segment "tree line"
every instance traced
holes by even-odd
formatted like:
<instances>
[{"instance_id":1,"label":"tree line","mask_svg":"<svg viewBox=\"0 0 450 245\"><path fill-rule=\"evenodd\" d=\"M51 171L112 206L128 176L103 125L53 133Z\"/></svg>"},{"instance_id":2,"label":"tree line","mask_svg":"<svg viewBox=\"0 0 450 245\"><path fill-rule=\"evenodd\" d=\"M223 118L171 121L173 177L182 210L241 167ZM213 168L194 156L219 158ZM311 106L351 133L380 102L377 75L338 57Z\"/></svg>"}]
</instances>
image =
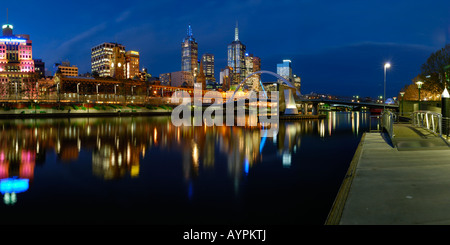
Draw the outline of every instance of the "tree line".
<instances>
[{"instance_id":1,"label":"tree line","mask_svg":"<svg viewBox=\"0 0 450 245\"><path fill-rule=\"evenodd\" d=\"M428 100L440 100L440 96L443 92L444 88L450 86L450 44L446 44L444 47L431 54L427 59L425 63L420 67L420 72L417 76L412 79L412 83L404 87L401 91L405 92L403 100L418 100L418 87L416 84L417 81L421 81L424 82L420 91L421 100L425 98ZM401 96L399 93L399 99Z\"/></svg>"}]
</instances>

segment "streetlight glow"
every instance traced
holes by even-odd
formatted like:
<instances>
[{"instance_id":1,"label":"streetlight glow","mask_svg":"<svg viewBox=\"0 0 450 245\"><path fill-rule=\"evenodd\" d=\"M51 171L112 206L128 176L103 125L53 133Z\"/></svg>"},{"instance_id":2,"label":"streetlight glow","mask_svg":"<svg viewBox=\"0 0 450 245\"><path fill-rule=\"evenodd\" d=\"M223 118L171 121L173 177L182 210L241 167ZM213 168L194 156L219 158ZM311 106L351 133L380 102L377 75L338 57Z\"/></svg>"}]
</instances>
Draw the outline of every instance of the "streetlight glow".
<instances>
[{"instance_id":1,"label":"streetlight glow","mask_svg":"<svg viewBox=\"0 0 450 245\"><path fill-rule=\"evenodd\" d=\"M417 81L416 84L418 87L419 104L418 106L419 112L421 109L421 104L420 91L423 84L423 82L421 81Z\"/></svg>"},{"instance_id":2,"label":"streetlight glow","mask_svg":"<svg viewBox=\"0 0 450 245\"><path fill-rule=\"evenodd\" d=\"M391 67L391 65L388 61L386 64L385 62L384 69L384 89L383 102L382 100L383 104L383 110L385 110L386 93L386 69Z\"/></svg>"}]
</instances>

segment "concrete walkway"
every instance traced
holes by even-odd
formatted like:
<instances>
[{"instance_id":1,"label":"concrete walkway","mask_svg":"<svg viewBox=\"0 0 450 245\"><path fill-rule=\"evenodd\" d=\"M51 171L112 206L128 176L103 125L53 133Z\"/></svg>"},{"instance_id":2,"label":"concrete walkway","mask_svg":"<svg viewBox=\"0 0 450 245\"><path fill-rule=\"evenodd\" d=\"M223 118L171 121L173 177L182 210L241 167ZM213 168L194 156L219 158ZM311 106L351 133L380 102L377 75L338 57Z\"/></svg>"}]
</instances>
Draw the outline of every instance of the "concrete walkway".
<instances>
[{"instance_id":1,"label":"concrete walkway","mask_svg":"<svg viewBox=\"0 0 450 245\"><path fill-rule=\"evenodd\" d=\"M402 151L409 150L407 151L416 150L437 150L442 149L447 150L449 149L449 145L447 141L425 129L417 127L415 127L410 124L394 124L394 133L395 137L393 138L392 142L394 146L397 150Z\"/></svg>"},{"instance_id":2,"label":"concrete walkway","mask_svg":"<svg viewBox=\"0 0 450 245\"><path fill-rule=\"evenodd\" d=\"M403 225L426 224L450 224L450 148L441 144L441 142L426 144L426 137L430 137L431 141L435 141L435 137L428 136L419 130L402 125L403 128L397 128L397 136L401 136L398 141L391 143L384 133L365 133L358 148L327 220L325 224L330 225ZM400 150L395 147L399 145L405 149Z\"/></svg>"}]
</instances>

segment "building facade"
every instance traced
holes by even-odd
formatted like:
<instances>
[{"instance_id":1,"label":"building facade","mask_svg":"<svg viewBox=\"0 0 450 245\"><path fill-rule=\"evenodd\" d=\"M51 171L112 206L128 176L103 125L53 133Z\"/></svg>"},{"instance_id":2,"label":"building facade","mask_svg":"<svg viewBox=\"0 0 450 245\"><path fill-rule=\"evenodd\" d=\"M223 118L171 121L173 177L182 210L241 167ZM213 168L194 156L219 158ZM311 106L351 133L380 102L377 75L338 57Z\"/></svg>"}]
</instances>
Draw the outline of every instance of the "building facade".
<instances>
[{"instance_id":1,"label":"building facade","mask_svg":"<svg viewBox=\"0 0 450 245\"><path fill-rule=\"evenodd\" d=\"M293 78L291 65L291 61L289 60L283 60L283 63L277 64L277 74L281 76L291 83L293 82Z\"/></svg>"},{"instance_id":2,"label":"building facade","mask_svg":"<svg viewBox=\"0 0 450 245\"><path fill-rule=\"evenodd\" d=\"M254 54L246 54L245 57L245 77L246 77L255 72L261 70L261 59L258 57L252 55ZM249 89L256 91L260 91L261 88L260 83L261 74L256 74L251 77L249 77L245 83Z\"/></svg>"},{"instance_id":3,"label":"building facade","mask_svg":"<svg viewBox=\"0 0 450 245\"><path fill-rule=\"evenodd\" d=\"M182 49L181 67L181 71L186 72L190 72L194 77L197 75L198 69L198 45L193 36L192 31L191 25L188 25L187 35L184 39L181 45Z\"/></svg>"},{"instance_id":4,"label":"building facade","mask_svg":"<svg viewBox=\"0 0 450 245\"><path fill-rule=\"evenodd\" d=\"M239 33L238 26L236 23L235 32L235 38L233 42L232 42L228 45L227 54L228 58L227 59L227 63L228 67L231 67L233 75L233 79L232 83L237 84L242 81L245 77L245 60L246 46L242 43L240 42L239 37Z\"/></svg>"},{"instance_id":5,"label":"building facade","mask_svg":"<svg viewBox=\"0 0 450 245\"><path fill-rule=\"evenodd\" d=\"M293 84L297 89L300 93L301 89L301 78L298 76L294 74L293 77Z\"/></svg>"},{"instance_id":6,"label":"building facade","mask_svg":"<svg viewBox=\"0 0 450 245\"><path fill-rule=\"evenodd\" d=\"M36 72L38 73L40 78L42 78L46 76L45 62L42 61L42 59L34 59L35 71Z\"/></svg>"},{"instance_id":7,"label":"building facade","mask_svg":"<svg viewBox=\"0 0 450 245\"><path fill-rule=\"evenodd\" d=\"M64 76L71 76L75 77L78 76L78 67L74 65L72 65L71 67L70 62L66 61L67 62L57 63L54 66L55 75L57 73L55 72L59 72Z\"/></svg>"},{"instance_id":8,"label":"building facade","mask_svg":"<svg viewBox=\"0 0 450 245\"><path fill-rule=\"evenodd\" d=\"M172 71L170 80L171 78L170 86L175 87L193 87L194 85L194 78L191 72L185 71L176 71L178 72L173 72Z\"/></svg>"},{"instance_id":9,"label":"building facade","mask_svg":"<svg viewBox=\"0 0 450 245\"><path fill-rule=\"evenodd\" d=\"M284 78L297 88L297 89L300 93L301 83L301 77L293 73L291 65L291 60L283 60L283 63L277 64L277 74L283 77Z\"/></svg>"},{"instance_id":10,"label":"building facade","mask_svg":"<svg viewBox=\"0 0 450 245\"><path fill-rule=\"evenodd\" d=\"M19 35L13 35L13 26L9 24L2 25L2 35L0 38L0 95L4 98L19 97L32 98L33 96L37 96L37 92L36 85L39 74L35 72L35 66L32 54L32 42L28 35L23 34Z\"/></svg>"},{"instance_id":11,"label":"building facade","mask_svg":"<svg viewBox=\"0 0 450 245\"><path fill-rule=\"evenodd\" d=\"M115 77L111 75L125 76L125 73L123 68L125 61L125 46L117 43L103 43L91 48L91 74L97 73L101 77L106 77L108 76ZM116 71L121 70L123 74L121 75L119 74L121 73Z\"/></svg>"},{"instance_id":12,"label":"building facade","mask_svg":"<svg viewBox=\"0 0 450 245\"><path fill-rule=\"evenodd\" d=\"M139 52L130 50L132 51L126 51L125 56L126 76L127 79L132 79L136 76L138 77L140 73L140 63L139 65L140 59Z\"/></svg>"},{"instance_id":13,"label":"building facade","mask_svg":"<svg viewBox=\"0 0 450 245\"><path fill-rule=\"evenodd\" d=\"M205 76L207 84L208 83L214 83L215 81L215 75L214 71L215 67L214 66L214 55L212 54L206 53L202 55L202 59L201 60L203 67L203 72Z\"/></svg>"},{"instance_id":14,"label":"building facade","mask_svg":"<svg viewBox=\"0 0 450 245\"><path fill-rule=\"evenodd\" d=\"M223 91L227 91L230 89L233 73L232 75L232 71L230 67L225 67L227 68L222 69L220 73L220 84L222 85L222 89Z\"/></svg>"},{"instance_id":15,"label":"building facade","mask_svg":"<svg viewBox=\"0 0 450 245\"><path fill-rule=\"evenodd\" d=\"M171 84L171 73L164 73L159 75L160 83L162 85L166 86L170 86Z\"/></svg>"}]
</instances>

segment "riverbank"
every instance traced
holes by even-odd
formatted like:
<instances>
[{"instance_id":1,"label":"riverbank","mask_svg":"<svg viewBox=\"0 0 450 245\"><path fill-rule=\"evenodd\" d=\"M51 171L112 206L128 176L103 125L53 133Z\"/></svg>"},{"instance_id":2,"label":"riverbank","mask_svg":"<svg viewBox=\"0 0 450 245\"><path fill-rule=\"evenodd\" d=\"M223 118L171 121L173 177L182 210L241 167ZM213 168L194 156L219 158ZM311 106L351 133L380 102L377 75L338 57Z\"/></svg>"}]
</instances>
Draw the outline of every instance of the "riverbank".
<instances>
[{"instance_id":1,"label":"riverbank","mask_svg":"<svg viewBox=\"0 0 450 245\"><path fill-rule=\"evenodd\" d=\"M88 106L83 104L61 105L60 106L54 105L48 105L19 104L12 106L3 106L0 111L0 119L35 118L56 118L79 117L92 117L115 116L137 116L160 115L170 115L172 111L172 107L164 105L159 106L155 105L130 105L126 106L118 105L104 105L100 104L98 105L92 104Z\"/></svg>"}]
</instances>

